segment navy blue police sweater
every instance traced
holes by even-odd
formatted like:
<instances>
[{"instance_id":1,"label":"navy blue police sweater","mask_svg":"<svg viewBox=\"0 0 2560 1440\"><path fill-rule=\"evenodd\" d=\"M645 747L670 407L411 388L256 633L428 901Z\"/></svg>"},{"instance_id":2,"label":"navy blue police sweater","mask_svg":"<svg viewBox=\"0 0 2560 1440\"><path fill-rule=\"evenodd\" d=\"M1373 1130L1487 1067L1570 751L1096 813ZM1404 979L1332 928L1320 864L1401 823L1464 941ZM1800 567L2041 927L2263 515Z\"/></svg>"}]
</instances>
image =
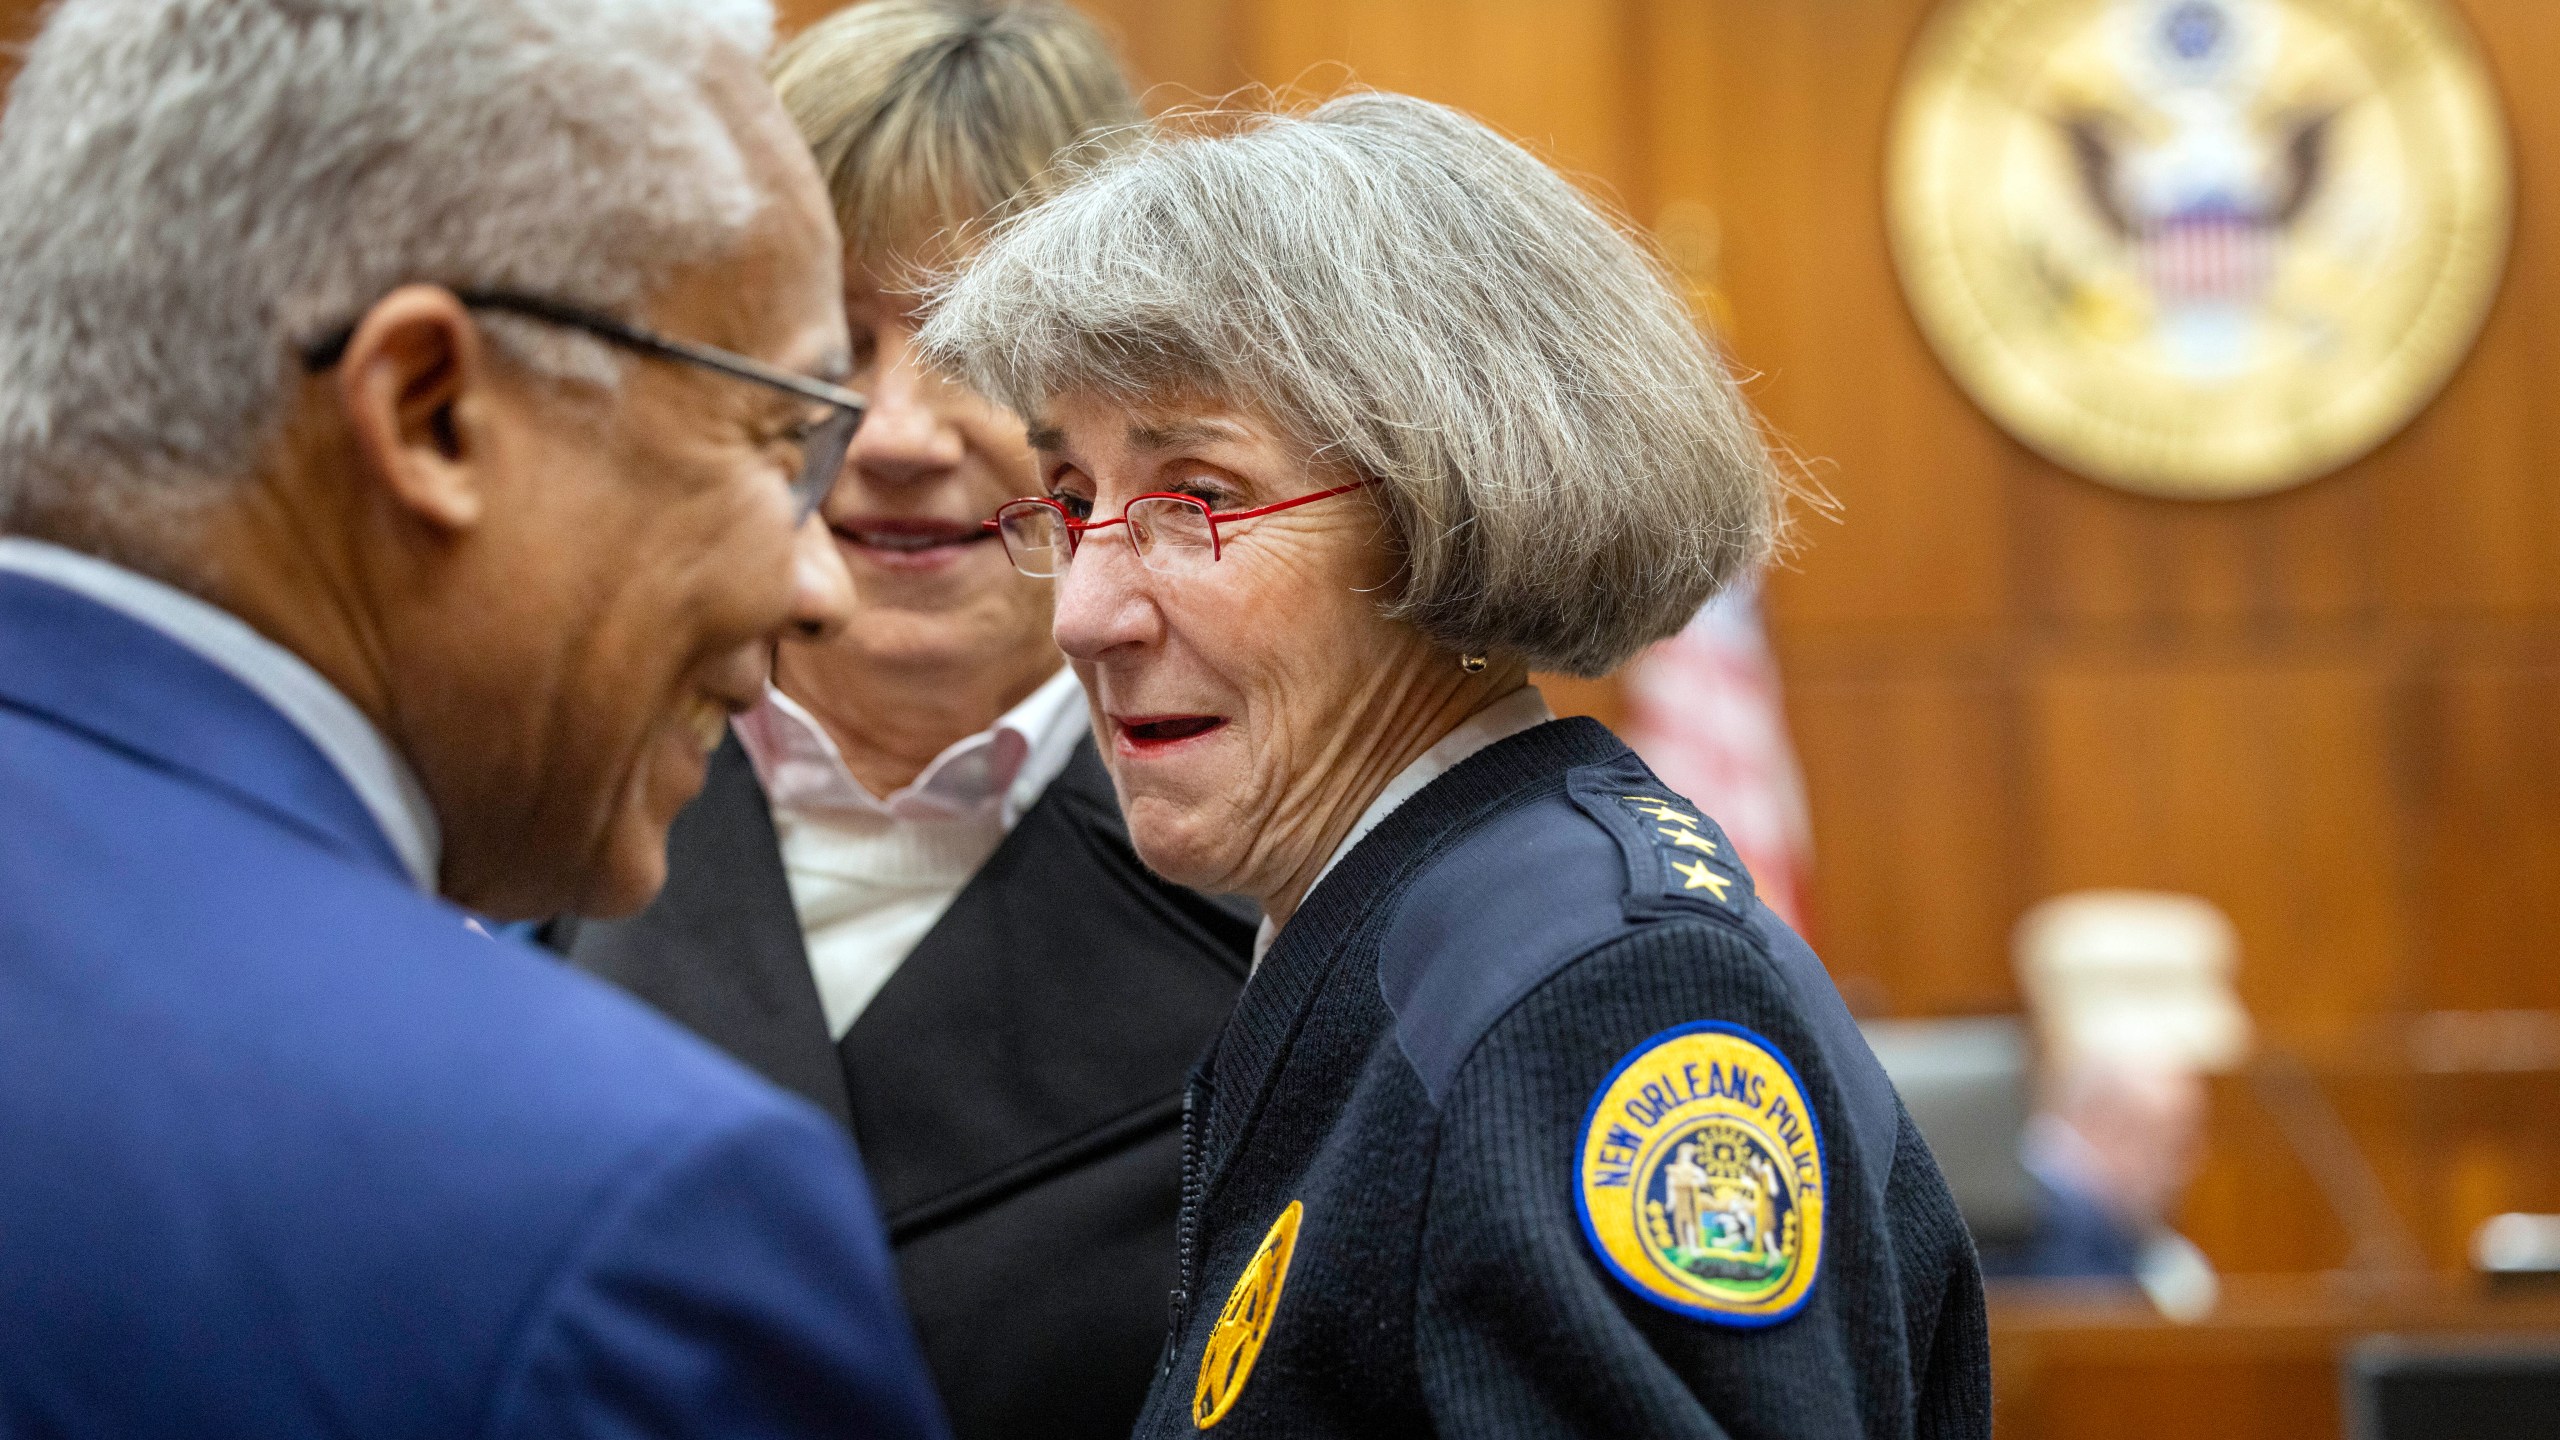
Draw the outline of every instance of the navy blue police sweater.
<instances>
[{"instance_id":1,"label":"navy blue police sweater","mask_svg":"<svg viewBox=\"0 0 2560 1440\"><path fill-rule=\"evenodd\" d=\"M1987 1436L1991 1419L1987 1335L1976 1256L1937 1168L1812 952L1756 900L1722 833L1596 722L1567 719L1484 749L1404 803L1323 879L1267 955L1189 1089L1180 1276L1167 1352L1136 1434L1268 1436Z\"/></svg>"}]
</instances>

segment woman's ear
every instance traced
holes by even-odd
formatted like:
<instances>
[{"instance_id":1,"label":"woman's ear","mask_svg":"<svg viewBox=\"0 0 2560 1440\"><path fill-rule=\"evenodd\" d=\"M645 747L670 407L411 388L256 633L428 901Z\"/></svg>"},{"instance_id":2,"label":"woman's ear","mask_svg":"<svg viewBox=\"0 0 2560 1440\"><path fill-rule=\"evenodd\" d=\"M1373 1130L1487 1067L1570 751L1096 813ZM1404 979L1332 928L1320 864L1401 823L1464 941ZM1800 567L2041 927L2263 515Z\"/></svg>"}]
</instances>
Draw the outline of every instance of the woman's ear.
<instances>
[{"instance_id":1,"label":"woman's ear","mask_svg":"<svg viewBox=\"0 0 2560 1440\"><path fill-rule=\"evenodd\" d=\"M479 522L486 506L486 437L473 422L491 373L481 335L466 307L448 289L410 284L383 296L356 324L334 376L352 440L367 473L397 505L428 525L447 530L467 530Z\"/></svg>"}]
</instances>

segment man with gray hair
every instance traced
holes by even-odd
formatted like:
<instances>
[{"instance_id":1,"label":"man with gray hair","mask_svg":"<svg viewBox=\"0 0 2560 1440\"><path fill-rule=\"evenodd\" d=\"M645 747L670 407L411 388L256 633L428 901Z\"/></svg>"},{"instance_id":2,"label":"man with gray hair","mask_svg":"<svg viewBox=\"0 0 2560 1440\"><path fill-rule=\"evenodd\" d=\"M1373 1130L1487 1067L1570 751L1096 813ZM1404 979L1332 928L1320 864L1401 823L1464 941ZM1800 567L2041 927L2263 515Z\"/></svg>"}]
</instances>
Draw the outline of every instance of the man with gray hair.
<instances>
[{"instance_id":1,"label":"man with gray hair","mask_svg":"<svg viewBox=\"0 0 2560 1440\"><path fill-rule=\"evenodd\" d=\"M939 1435L863 1178L835 1127L633 1002L472 920L634 909L660 884L665 833L734 712L762 699L775 638L840 627L850 588L810 509L837 475L863 402L830 382L848 366L836 225L807 153L757 75L773 21L758 0L63 0L34 46L0 126L0 1109L0 1425L9 1437Z\"/></svg>"}]
</instances>

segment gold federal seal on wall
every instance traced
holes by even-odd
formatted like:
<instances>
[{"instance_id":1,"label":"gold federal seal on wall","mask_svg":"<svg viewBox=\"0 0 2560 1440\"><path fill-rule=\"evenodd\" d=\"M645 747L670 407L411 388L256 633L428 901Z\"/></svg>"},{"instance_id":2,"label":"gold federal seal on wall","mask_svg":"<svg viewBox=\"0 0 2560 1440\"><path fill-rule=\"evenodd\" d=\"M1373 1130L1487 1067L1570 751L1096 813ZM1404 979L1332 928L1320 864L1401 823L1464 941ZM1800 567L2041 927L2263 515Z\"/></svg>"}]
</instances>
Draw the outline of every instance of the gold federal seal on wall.
<instances>
[{"instance_id":1,"label":"gold federal seal on wall","mask_svg":"<svg viewBox=\"0 0 2560 1440\"><path fill-rule=\"evenodd\" d=\"M1724 1325L1756 1329L1791 1317L1805 1304L1820 1271L1826 1186L1819 1126L1795 1070L1769 1041L1745 1027L1703 1020L1662 1032L1622 1059L1597 1090L1583 1126L1576 1200L1586 1237L1603 1265L1642 1298L1676 1313Z\"/></svg>"},{"instance_id":2,"label":"gold federal seal on wall","mask_svg":"<svg viewBox=\"0 0 2560 1440\"><path fill-rule=\"evenodd\" d=\"M1192 1411L1195 1429L1206 1430L1219 1423L1236 1404L1271 1329L1293 1255L1303 1211L1303 1203L1293 1200L1280 1215L1235 1283L1205 1346Z\"/></svg>"},{"instance_id":3,"label":"gold federal seal on wall","mask_svg":"<svg viewBox=\"0 0 2560 1440\"><path fill-rule=\"evenodd\" d=\"M2477 53L2441 0L1951 0L1923 34L1904 84L1888 160L1888 217L1896 264L1921 327L1963 388L2016 437L2065 466L2127 489L2179 497L2235 497L2301 483L2351 462L2399 430L2433 398L2468 350L2498 289L2510 230L2512 171L2497 101Z\"/></svg>"}]
</instances>

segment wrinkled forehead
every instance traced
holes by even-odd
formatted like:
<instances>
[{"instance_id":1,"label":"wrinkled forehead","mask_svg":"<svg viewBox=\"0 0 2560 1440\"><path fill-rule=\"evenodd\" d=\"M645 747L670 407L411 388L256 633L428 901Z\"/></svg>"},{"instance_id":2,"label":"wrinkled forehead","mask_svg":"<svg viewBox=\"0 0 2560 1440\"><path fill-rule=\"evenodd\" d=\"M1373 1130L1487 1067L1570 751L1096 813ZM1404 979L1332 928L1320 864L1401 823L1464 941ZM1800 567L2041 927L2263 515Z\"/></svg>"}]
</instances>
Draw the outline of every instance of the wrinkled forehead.
<instances>
[{"instance_id":1,"label":"wrinkled forehead","mask_svg":"<svg viewBox=\"0 0 2560 1440\"><path fill-rule=\"evenodd\" d=\"M1053 398L1027 425L1031 446L1045 453L1146 456L1216 446L1253 446L1273 443L1278 433L1268 420L1227 398L1190 391L1172 391L1127 397L1100 389L1081 389Z\"/></svg>"}]
</instances>

